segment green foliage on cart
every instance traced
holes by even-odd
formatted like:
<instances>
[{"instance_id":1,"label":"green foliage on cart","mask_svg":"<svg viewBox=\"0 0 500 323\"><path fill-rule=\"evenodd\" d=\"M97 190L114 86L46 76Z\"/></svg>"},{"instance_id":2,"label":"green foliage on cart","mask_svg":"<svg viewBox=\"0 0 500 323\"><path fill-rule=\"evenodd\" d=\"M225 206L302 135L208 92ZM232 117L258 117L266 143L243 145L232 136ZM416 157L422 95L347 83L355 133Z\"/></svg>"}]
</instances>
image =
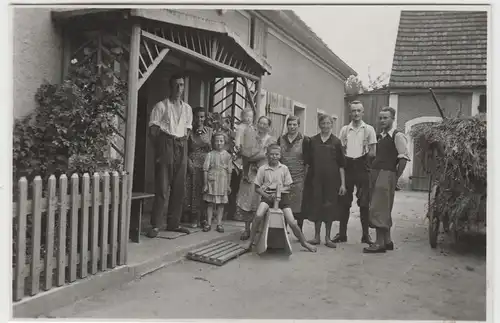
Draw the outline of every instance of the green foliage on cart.
<instances>
[{"instance_id":1,"label":"green foliage on cart","mask_svg":"<svg viewBox=\"0 0 500 323\"><path fill-rule=\"evenodd\" d=\"M415 139L415 144L419 153L417 158L421 158L424 166L440 189L440 193L434 201L432 207L441 214L446 214L457 230L465 230L480 223L486 223L487 161L487 139L486 122L481 116L475 117L462 117L446 119L440 123L415 126L410 135Z\"/></svg>"}]
</instances>

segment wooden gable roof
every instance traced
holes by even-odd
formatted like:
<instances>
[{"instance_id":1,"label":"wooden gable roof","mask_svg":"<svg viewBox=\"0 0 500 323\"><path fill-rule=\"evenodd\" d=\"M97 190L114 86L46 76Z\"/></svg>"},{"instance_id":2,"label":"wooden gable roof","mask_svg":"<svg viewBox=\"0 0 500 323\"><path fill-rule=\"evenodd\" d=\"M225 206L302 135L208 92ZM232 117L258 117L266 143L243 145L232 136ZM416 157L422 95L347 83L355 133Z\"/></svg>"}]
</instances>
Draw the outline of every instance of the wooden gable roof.
<instances>
[{"instance_id":1,"label":"wooden gable roof","mask_svg":"<svg viewBox=\"0 0 500 323\"><path fill-rule=\"evenodd\" d=\"M456 88L486 86L487 42L487 11L474 12L466 11L402 11L398 31L389 86L393 88Z\"/></svg>"}]
</instances>

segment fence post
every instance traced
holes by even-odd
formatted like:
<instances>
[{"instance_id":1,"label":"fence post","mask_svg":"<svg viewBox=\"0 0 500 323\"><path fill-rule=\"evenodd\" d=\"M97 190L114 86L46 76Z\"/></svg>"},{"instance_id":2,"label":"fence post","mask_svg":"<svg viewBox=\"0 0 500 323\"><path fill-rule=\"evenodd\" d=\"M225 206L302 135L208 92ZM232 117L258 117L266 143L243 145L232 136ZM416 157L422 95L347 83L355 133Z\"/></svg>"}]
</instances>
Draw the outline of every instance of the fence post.
<instances>
[{"instance_id":1,"label":"fence post","mask_svg":"<svg viewBox=\"0 0 500 323\"><path fill-rule=\"evenodd\" d=\"M41 244L41 219L42 215L41 210L42 188L42 180L40 176L36 176L33 183L32 225L31 244L32 255L30 277L31 275L31 289L30 291L32 296L37 294L39 292L40 272L39 272Z\"/></svg>"},{"instance_id":2,"label":"fence post","mask_svg":"<svg viewBox=\"0 0 500 323\"><path fill-rule=\"evenodd\" d=\"M66 254L66 233L67 213L68 209L67 204L67 176L64 174L59 177L59 199L60 203L59 208L59 230L58 235L59 239L57 259L57 286L61 286L65 284Z\"/></svg>"},{"instance_id":3,"label":"fence post","mask_svg":"<svg viewBox=\"0 0 500 323\"><path fill-rule=\"evenodd\" d=\"M91 227L91 244L90 248L91 252L91 274L95 274L97 272L98 258L99 255L98 250L98 242L99 222L100 182L99 174L95 172L93 176L92 189L92 207Z\"/></svg>"},{"instance_id":4,"label":"fence post","mask_svg":"<svg viewBox=\"0 0 500 323\"><path fill-rule=\"evenodd\" d=\"M18 191L17 212L18 224L17 229L16 250L14 251L16 256L16 267L14 285L14 300L17 301L21 299L24 295L25 278L24 273L26 257L26 234L27 212L27 179L23 176L18 182Z\"/></svg>"},{"instance_id":5,"label":"fence post","mask_svg":"<svg viewBox=\"0 0 500 323\"><path fill-rule=\"evenodd\" d=\"M126 231L127 229L127 217L128 209L127 211L128 205L127 201L128 185L128 174L123 171L121 181L121 186L120 211L121 209L119 223L120 224L119 229L119 257L118 264L121 265L125 264L126 250L126 244L129 242L125 239L128 236Z\"/></svg>"},{"instance_id":6,"label":"fence post","mask_svg":"<svg viewBox=\"0 0 500 323\"><path fill-rule=\"evenodd\" d=\"M118 225L120 202L119 198L120 194L120 188L119 177L118 172L114 171L112 174L112 207L111 230L111 235L110 239L111 241L110 245L111 253L111 268L116 267L117 262L118 240L117 235L118 237Z\"/></svg>"},{"instance_id":7,"label":"fence post","mask_svg":"<svg viewBox=\"0 0 500 323\"><path fill-rule=\"evenodd\" d=\"M100 240L101 247L100 260L101 270L103 271L107 269L108 248L109 212L110 195L109 188L110 190L110 185L109 179L110 181L109 173L105 172L103 176L103 196L102 207L101 224L102 224Z\"/></svg>"},{"instance_id":8,"label":"fence post","mask_svg":"<svg viewBox=\"0 0 500 323\"><path fill-rule=\"evenodd\" d=\"M88 173L83 174L83 182L81 196L81 205L82 209L81 216L80 241L80 278L84 278L87 277L88 271L88 244L89 222L89 214L90 200L89 195L90 181L90 177Z\"/></svg>"},{"instance_id":9,"label":"fence post","mask_svg":"<svg viewBox=\"0 0 500 323\"><path fill-rule=\"evenodd\" d=\"M71 176L71 221L70 225L71 235L70 237L71 241L69 257L69 281L72 282L76 280L76 275L77 259L78 255L77 251L78 240L77 242L78 234L78 217L79 209L81 205L81 197L79 200L79 178L76 173Z\"/></svg>"},{"instance_id":10,"label":"fence post","mask_svg":"<svg viewBox=\"0 0 500 323\"><path fill-rule=\"evenodd\" d=\"M45 265L45 282L44 287L46 291L52 288L53 270L53 259L54 239L54 235L55 231L54 224L55 210L57 201L56 192L56 178L54 175L50 175L48 182L48 193L47 200L48 208L47 212L46 235L46 242Z\"/></svg>"}]
</instances>

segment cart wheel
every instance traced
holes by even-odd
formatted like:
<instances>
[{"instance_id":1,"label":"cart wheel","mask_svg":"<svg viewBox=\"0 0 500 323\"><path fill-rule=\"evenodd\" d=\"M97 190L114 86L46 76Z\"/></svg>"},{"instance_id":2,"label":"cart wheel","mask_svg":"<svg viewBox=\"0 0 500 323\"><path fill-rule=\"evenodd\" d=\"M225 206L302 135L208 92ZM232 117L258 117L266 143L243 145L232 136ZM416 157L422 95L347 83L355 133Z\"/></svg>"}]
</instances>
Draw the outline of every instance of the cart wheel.
<instances>
[{"instance_id":1,"label":"cart wheel","mask_svg":"<svg viewBox=\"0 0 500 323\"><path fill-rule=\"evenodd\" d=\"M434 210L430 209L428 217L429 217L429 230L428 228L429 234L429 241L431 248L436 248L437 246L437 241L439 232L440 222L439 217L436 215Z\"/></svg>"}]
</instances>

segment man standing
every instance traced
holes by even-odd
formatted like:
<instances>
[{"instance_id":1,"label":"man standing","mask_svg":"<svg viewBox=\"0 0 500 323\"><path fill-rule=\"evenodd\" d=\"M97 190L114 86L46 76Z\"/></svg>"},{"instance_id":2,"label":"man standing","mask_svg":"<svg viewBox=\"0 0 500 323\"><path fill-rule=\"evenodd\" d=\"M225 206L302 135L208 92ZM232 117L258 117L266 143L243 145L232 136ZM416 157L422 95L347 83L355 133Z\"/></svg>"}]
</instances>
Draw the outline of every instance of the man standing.
<instances>
[{"instance_id":1,"label":"man standing","mask_svg":"<svg viewBox=\"0 0 500 323\"><path fill-rule=\"evenodd\" d=\"M368 244L372 243L369 233L369 224L368 220L369 212L369 184L370 166L371 160L375 157L376 143L377 143L375 129L363 121L364 107L360 101L353 101L350 105L351 119L351 123L342 128L339 135L346 158L345 176L347 193L341 199L341 208L339 232L333 239L334 243L347 242L347 226L350 214L350 209L352 204L354 188L356 187L357 202L360 209L360 217L362 229L362 237L361 242Z\"/></svg>"},{"instance_id":2,"label":"man standing","mask_svg":"<svg viewBox=\"0 0 500 323\"><path fill-rule=\"evenodd\" d=\"M388 107L384 107L381 111L379 116L382 133L379 138L377 146L376 156L371 168L370 181L370 201L369 216L370 226L376 229L376 242L362 251L366 253L383 253L387 250L394 250L394 245L391 238L390 230L392 226L392 219L391 215L394 199L396 184L403 172L409 159L408 155L406 139L403 133L393 129L393 124L395 116L395 109Z\"/></svg>"},{"instance_id":3,"label":"man standing","mask_svg":"<svg viewBox=\"0 0 500 323\"><path fill-rule=\"evenodd\" d=\"M151 221L152 227L147 236L153 238L158 235L160 228L163 224L163 217L167 212L167 221L166 230L189 234L189 229L180 227L180 221L182 213L182 206L184 198L187 166L187 138L192 128L193 113L191 107L181 100L184 90L184 77L180 75L175 75L169 80L170 89L169 97L157 103L153 108L149 124L150 132L155 148L155 201Z\"/></svg>"}]
</instances>

